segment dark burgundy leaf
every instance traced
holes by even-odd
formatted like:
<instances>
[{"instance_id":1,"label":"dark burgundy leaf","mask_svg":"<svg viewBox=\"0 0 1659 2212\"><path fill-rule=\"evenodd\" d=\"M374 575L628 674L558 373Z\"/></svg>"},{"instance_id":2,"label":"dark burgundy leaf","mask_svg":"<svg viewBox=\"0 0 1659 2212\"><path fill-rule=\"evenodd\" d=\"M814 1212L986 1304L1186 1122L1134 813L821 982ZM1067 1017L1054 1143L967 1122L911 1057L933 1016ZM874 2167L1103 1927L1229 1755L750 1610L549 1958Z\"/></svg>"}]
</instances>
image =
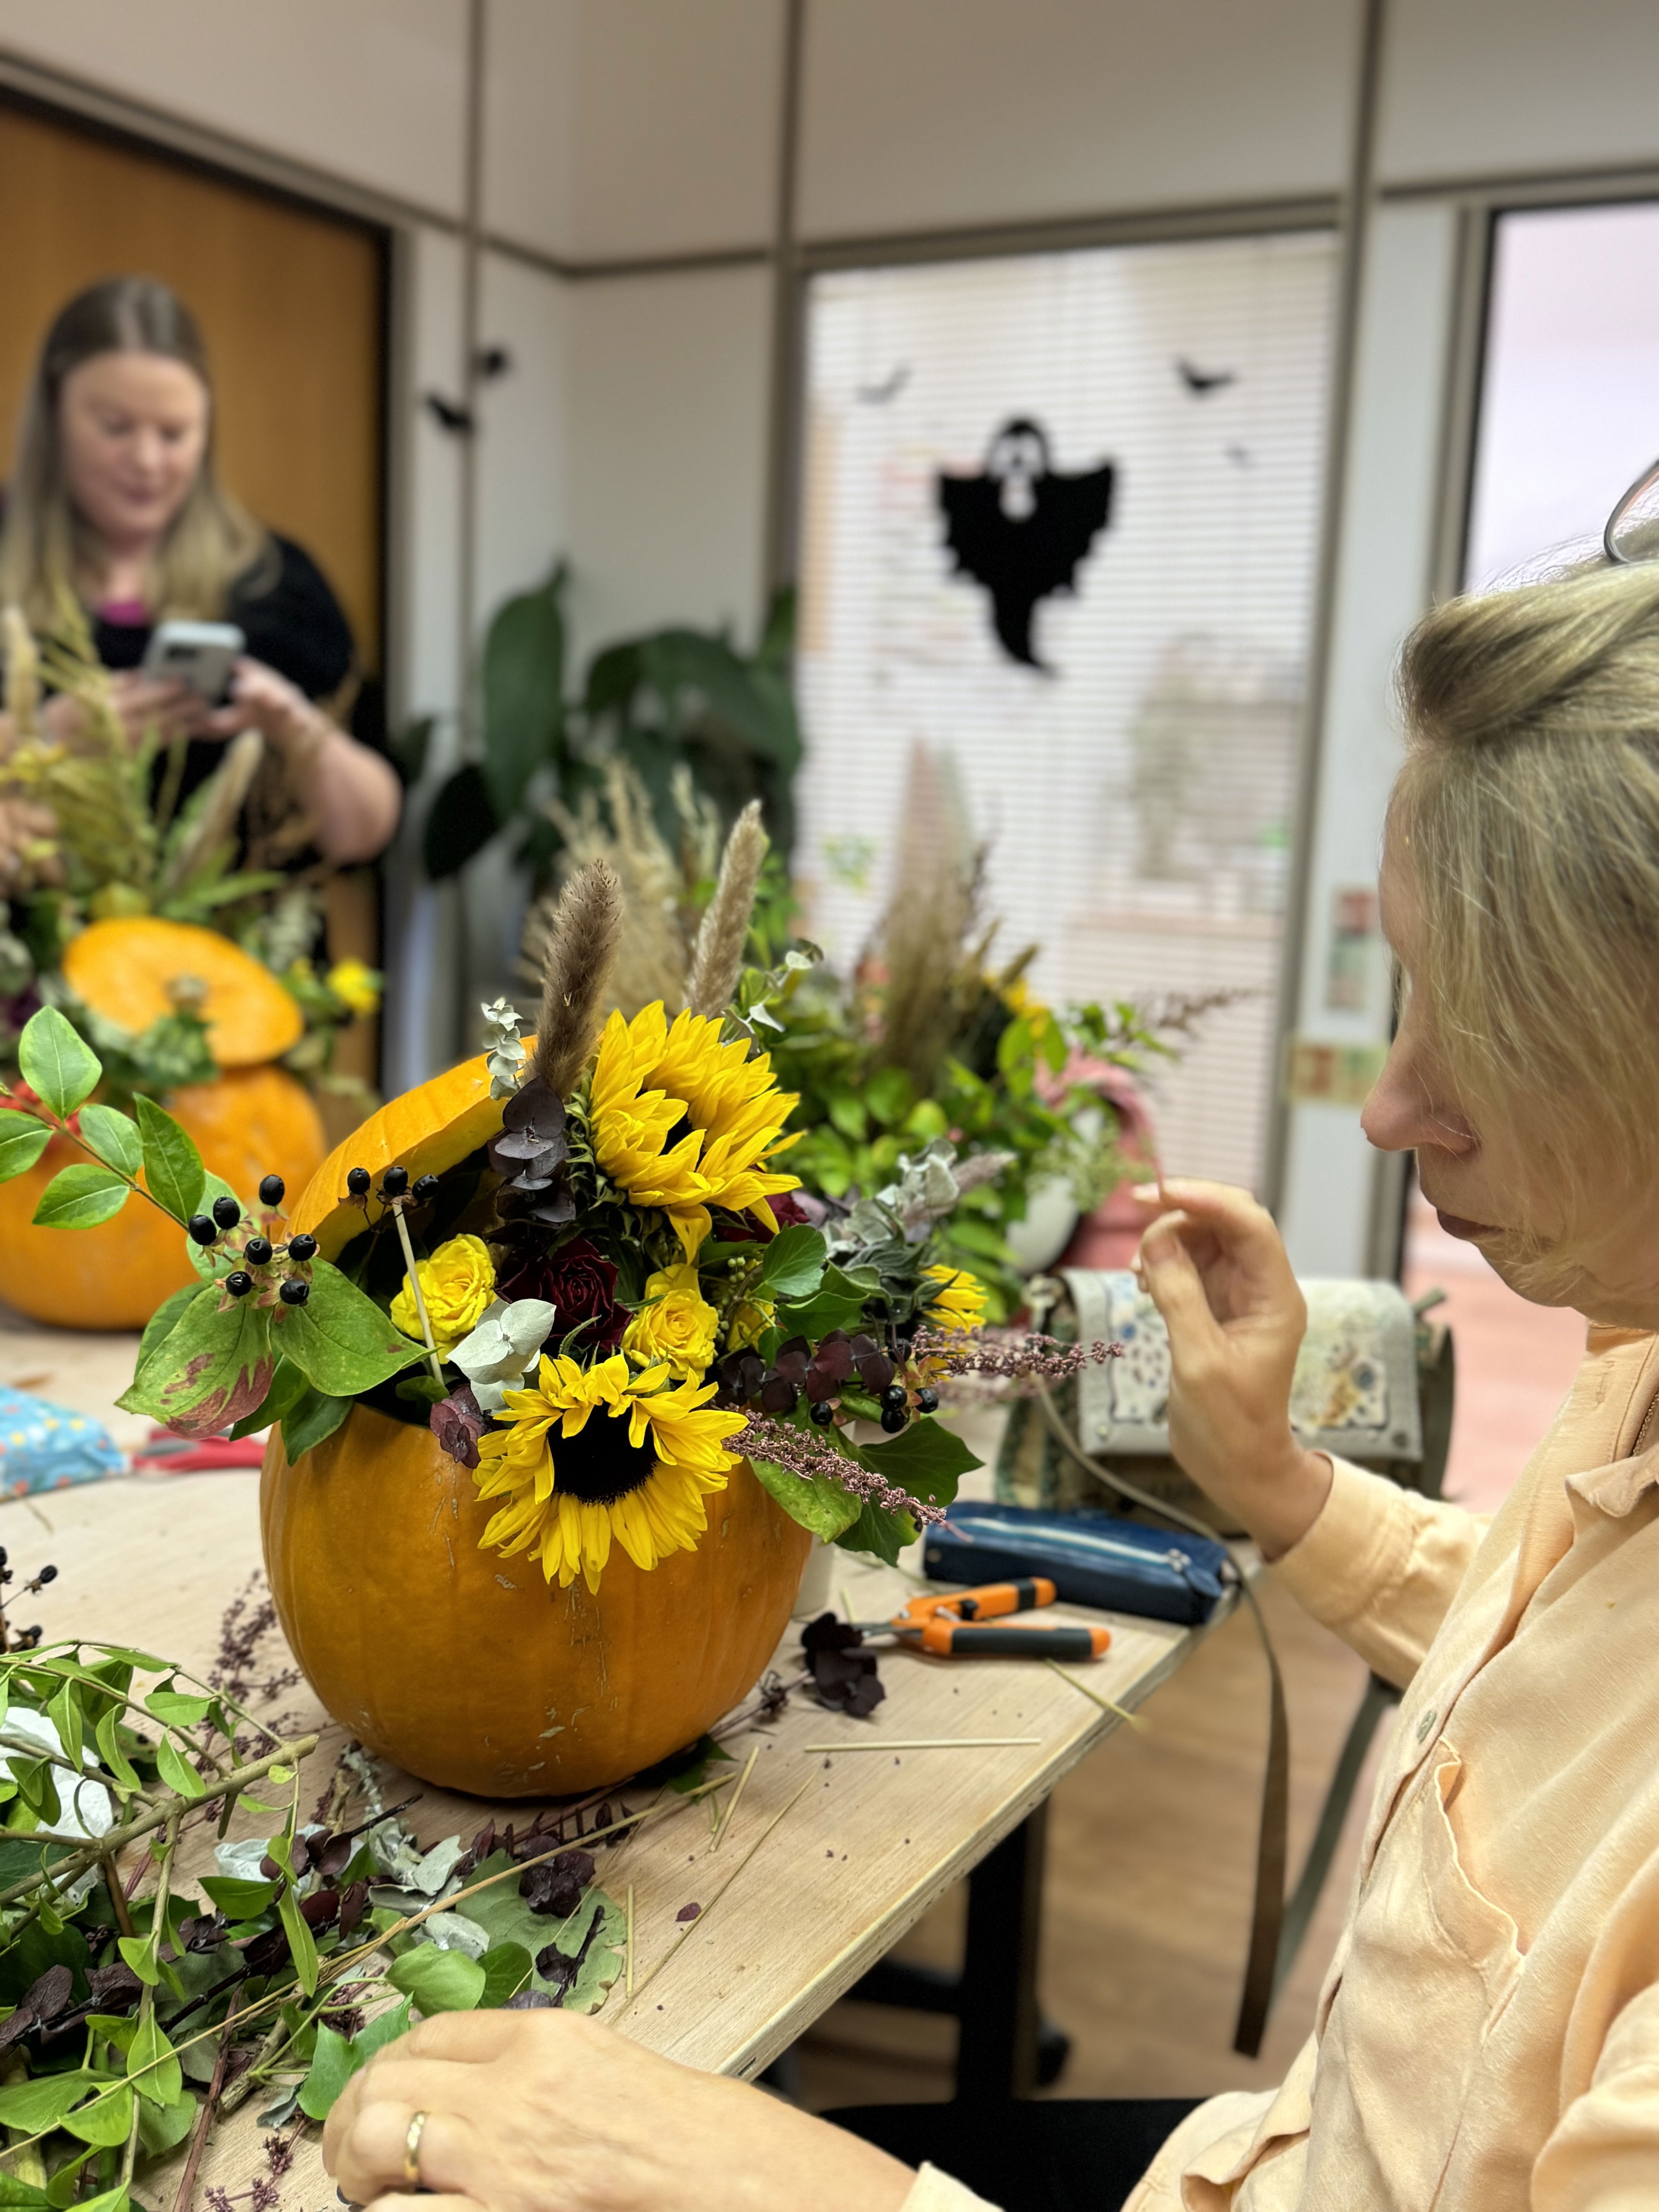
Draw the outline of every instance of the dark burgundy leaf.
<instances>
[{"instance_id":1,"label":"dark burgundy leaf","mask_svg":"<svg viewBox=\"0 0 1659 2212\"><path fill-rule=\"evenodd\" d=\"M878 1351L878 1347L874 1340L866 1334L861 1332L852 1336L849 1341L849 1349L855 1361Z\"/></svg>"},{"instance_id":2,"label":"dark burgundy leaf","mask_svg":"<svg viewBox=\"0 0 1659 2212\"><path fill-rule=\"evenodd\" d=\"M854 1356L849 1344L844 1334L838 1334L822 1341L815 1356L814 1367L825 1376L838 1385L850 1379L854 1370Z\"/></svg>"},{"instance_id":3,"label":"dark burgundy leaf","mask_svg":"<svg viewBox=\"0 0 1659 2212\"><path fill-rule=\"evenodd\" d=\"M799 1395L796 1384L780 1374L775 1374L763 1387L760 1393L760 1401L763 1411L774 1415L788 1415L795 1410Z\"/></svg>"},{"instance_id":4,"label":"dark burgundy leaf","mask_svg":"<svg viewBox=\"0 0 1659 2212\"><path fill-rule=\"evenodd\" d=\"M335 1878L344 1870L353 1855L354 1838L348 1834L331 1835L319 1845L313 1846L312 1862L319 1874L326 1878Z\"/></svg>"},{"instance_id":5,"label":"dark burgundy leaf","mask_svg":"<svg viewBox=\"0 0 1659 2212\"><path fill-rule=\"evenodd\" d=\"M677 1923L689 1923L699 1917L702 1909L699 1902L690 1902L682 1907L675 1916Z\"/></svg>"},{"instance_id":6,"label":"dark burgundy leaf","mask_svg":"<svg viewBox=\"0 0 1659 2212\"><path fill-rule=\"evenodd\" d=\"M96 2010L108 2012L118 2008L127 2002L138 1996L143 1986L138 1976L123 1961L118 1961L89 1969L87 1977L89 1992Z\"/></svg>"},{"instance_id":7,"label":"dark burgundy leaf","mask_svg":"<svg viewBox=\"0 0 1659 2212\"><path fill-rule=\"evenodd\" d=\"M877 1352L859 1357L856 1363L859 1376L866 1389L878 1396L892 1382L896 1370L893 1362L884 1354Z\"/></svg>"},{"instance_id":8,"label":"dark burgundy leaf","mask_svg":"<svg viewBox=\"0 0 1659 2212\"><path fill-rule=\"evenodd\" d=\"M544 1990L525 1989L507 2000L503 2008L520 2010L555 2008L555 2000Z\"/></svg>"},{"instance_id":9,"label":"dark burgundy leaf","mask_svg":"<svg viewBox=\"0 0 1659 2212\"><path fill-rule=\"evenodd\" d=\"M840 1650L859 1647L863 1642L862 1632L832 1612L825 1612L807 1623L800 1632L803 1649L810 1654L828 1650Z\"/></svg>"},{"instance_id":10,"label":"dark burgundy leaf","mask_svg":"<svg viewBox=\"0 0 1659 2212\"><path fill-rule=\"evenodd\" d=\"M547 1997L548 2003L556 2005L576 1978L580 1970L580 1962L559 1951L556 1945L550 1943L536 1957L534 1963L537 1973L545 1982L552 1985L555 1993Z\"/></svg>"},{"instance_id":11,"label":"dark burgundy leaf","mask_svg":"<svg viewBox=\"0 0 1659 2212\"><path fill-rule=\"evenodd\" d=\"M816 1404L825 1402L835 1396L841 1385L816 1362L805 1370L802 1387L810 1403Z\"/></svg>"},{"instance_id":12,"label":"dark burgundy leaf","mask_svg":"<svg viewBox=\"0 0 1659 2212\"><path fill-rule=\"evenodd\" d=\"M309 1927L314 1931L331 1923L338 1912L342 1893L332 1888L319 1888L299 1900L301 1912Z\"/></svg>"},{"instance_id":13,"label":"dark burgundy leaf","mask_svg":"<svg viewBox=\"0 0 1659 2212\"><path fill-rule=\"evenodd\" d=\"M206 1953L215 1948L226 1938L229 1924L222 1912L216 1911L186 1919L179 1925L179 1936L185 1951L191 1953Z\"/></svg>"},{"instance_id":14,"label":"dark burgundy leaf","mask_svg":"<svg viewBox=\"0 0 1659 2212\"><path fill-rule=\"evenodd\" d=\"M288 1960L289 1953L286 1932L280 1924L252 1939L243 1951L244 1962L250 1974L264 1976L273 1972Z\"/></svg>"},{"instance_id":15,"label":"dark burgundy leaf","mask_svg":"<svg viewBox=\"0 0 1659 2212\"><path fill-rule=\"evenodd\" d=\"M516 1137L528 1133L545 1146L564 1140L568 1119L563 1102L539 1076L533 1076L505 1103L502 1117L504 1131Z\"/></svg>"},{"instance_id":16,"label":"dark burgundy leaf","mask_svg":"<svg viewBox=\"0 0 1659 2212\"><path fill-rule=\"evenodd\" d=\"M596 1865L592 1855L581 1850L562 1850L553 1858L526 1869L520 1879L520 1892L533 1914L567 1918L576 1910L585 1888L592 1879Z\"/></svg>"},{"instance_id":17,"label":"dark burgundy leaf","mask_svg":"<svg viewBox=\"0 0 1659 2212\"><path fill-rule=\"evenodd\" d=\"M458 1463L474 1469L479 1465L477 1442L489 1426L489 1419L479 1407L471 1384L464 1384L430 1409L428 1424L441 1449Z\"/></svg>"},{"instance_id":18,"label":"dark burgundy leaf","mask_svg":"<svg viewBox=\"0 0 1659 2212\"><path fill-rule=\"evenodd\" d=\"M349 1937L362 1922L368 1904L368 1885L363 1879L351 1882L340 1894L339 1929L342 1938Z\"/></svg>"}]
</instances>

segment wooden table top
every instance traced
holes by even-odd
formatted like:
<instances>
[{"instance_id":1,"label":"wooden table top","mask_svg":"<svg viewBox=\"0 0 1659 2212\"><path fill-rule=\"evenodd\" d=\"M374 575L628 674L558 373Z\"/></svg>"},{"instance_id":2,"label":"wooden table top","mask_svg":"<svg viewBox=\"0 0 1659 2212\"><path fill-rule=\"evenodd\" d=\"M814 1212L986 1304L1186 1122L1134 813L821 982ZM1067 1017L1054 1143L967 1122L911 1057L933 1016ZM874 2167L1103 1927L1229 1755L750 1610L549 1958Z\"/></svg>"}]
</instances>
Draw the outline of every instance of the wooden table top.
<instances>
[{"instance_id":1,"label":"wooden table top","mask_svg":"<svg viewBox=\"0 0 1659 2212\"><path fill-rule=\"evenodd\" d=\"M779 1718L725 1740L739 1765L757 1752L742 1798L717 1844L711 1808L732 1795L691 1802L601 1855L599 1879L615 1898L635 1887L634 1996L619 1980L598 2017L671 2057L746 2079L763 2070L1036 1804L1119 1722L1054 1668L1036 1661L944 1660L883 1646L879 1664L888 1695L869 1720L855 1720L795 1695ZM256 1474L232 1473L111 1481L0 1504L0 1537L21 1566L52 1560L60 1577L33 1602L48 1640L76 1633L152 1650L201 1674L212 1666L226 1608L259 1570ZM1204 1632L1110 1615L1114 1644L1104 1659L1069 1671L1130 1710L1176 1667ZM474 1832L491 1812L523 1820L528 1807L490 1808L391 1774L386 1802L423 1789L405 1819L423 1843ZM197 2185L242 2186L260 2163L253 2099L218 2128ZM307 1762L307 1796L324 1796L344 1738L303 1683L279 1701L301 1729L321 1729L321 1741ZM849 1554L838 1580L860 1619L886 1618L915 1584ZM283 2190L289 2204L332 2203L312 2130ZM180 1875L208 1872L211 1838L204 1829L186 1839ZM1024 1737L1018 1743L909 1750L907 1740ZM786 1680L800 1672L794 1628L778 1652ZM167 2180L154 2176L146 2196L170 2203ZM232 1834L256 1832L257 1816L239 1814ZM1102 1616L1060 1607L1055 1617L1098 1620ZM689 1923L676 1917L688 1903L703 1908Z\"/></svg>"}]
</instances>

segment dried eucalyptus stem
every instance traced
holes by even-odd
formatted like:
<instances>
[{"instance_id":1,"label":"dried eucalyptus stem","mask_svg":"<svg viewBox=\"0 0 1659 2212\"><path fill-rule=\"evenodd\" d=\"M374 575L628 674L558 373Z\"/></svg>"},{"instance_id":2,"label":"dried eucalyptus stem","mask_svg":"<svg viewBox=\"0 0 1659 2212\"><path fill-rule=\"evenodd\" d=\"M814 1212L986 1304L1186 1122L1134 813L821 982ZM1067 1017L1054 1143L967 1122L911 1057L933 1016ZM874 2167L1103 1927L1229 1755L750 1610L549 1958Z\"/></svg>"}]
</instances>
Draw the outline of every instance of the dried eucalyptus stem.
<instances>
[{"instance_id":1,"label":"dried eucalyptus stem","mask_svg":"<svg viewBox=\"0 0 1659 2212\"><path fill-rule=\"evenodd\" d=\"M688 1002L691 1013L711 1018L720 1015L732 999L741 973L757 890L769 841L762 824L759 801L750 801L737 819L726 846L716 889L701 924L694 951Z\"/></svg>"},{"instance_id":2,"label":"dried eucalyptus stem","mask_svg":"<svg viewBox=\"0 0 1659 2212\"><path fill-rule=\"evenodd\" d=\"M597 1043L605 1009L605 999L621 939L623 907L619 879L606 862L596 860L571 878L562 892L550 929L534 1058L537 1074L556 1097L565 1099L574 1091Z\"/></svg>"}]
</instances>

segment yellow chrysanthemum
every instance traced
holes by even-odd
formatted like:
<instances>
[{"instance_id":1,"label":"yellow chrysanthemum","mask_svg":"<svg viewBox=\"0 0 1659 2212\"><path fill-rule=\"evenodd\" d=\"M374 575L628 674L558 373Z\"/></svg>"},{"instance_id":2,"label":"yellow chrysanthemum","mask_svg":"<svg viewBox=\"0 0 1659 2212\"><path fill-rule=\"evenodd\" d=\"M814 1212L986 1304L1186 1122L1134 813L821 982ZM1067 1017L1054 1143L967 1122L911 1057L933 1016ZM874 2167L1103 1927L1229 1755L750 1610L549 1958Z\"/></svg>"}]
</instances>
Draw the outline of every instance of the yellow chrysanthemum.
<instances>
[{"instance_id":1,"label":"yellow chrysanthemum","mask_svg":"<svg viewBox=\"0 0 1659 2212\"><path fill-rule=\"evenodd\" d=\"M739 1456L726 1449L726 1440L745 1425L743 1413L713 1410L715 1384L668 1386L668 1370L661 1364L635 1376L621 1353L585 1370L569 1357L542 1358L535 1387L505 1393L507 1426L481 1437L475 1479L480 1497L509 1499L491 1518L480 1541L510 1556L524 1551L538 1559L546 1579L567 1588L579 1572L595 1594L614 1539L640 1570L648 1571L672 1551L694 1549L707 1527L704 1495L723 1488Z\"/></svg>"},{"instance_id":2,"label":"yellow chrysanthemum","mask_svg":"<svg viewBox=\"0 0 1659 2212\"><path fill-rule=\"evenodd\" d=\"M778 1091L767 1054L750 1056L744 1039L721 1043L720 1021L683 1012L669 1025L661 1001L643 1008L630 1023L613 1012L600 1042L590 1091L594 1154L603 1171L635 1204L665 1212L674 1224L688 1259L694 1257L711 1227L710 1206L754 1212L775 1229L768 1199L799 1187L798 1179L774 1170L769 1163L799 1138L781 1133L797 1097Z\"/></svg>"},{"instance_id":3,"label":"yellow chrysanthemum","mask_svg":"<svg viewBox=\"0 0 1659 2212\"><path fill-rule=\"evenodd\" d=\"M653 1273L646 1284L647 1304L629 1322L621 1340L623 1351L641 1365L664 1364L678 1380L700 1379L714 1357L719 1319L716 1310L702 1297L696 1264L689 1261L678 1267Z\"/></svg>"},{"instance_id":4,"label":"yellow chrysanthemum","mask_svg":"<svg viewBox=\"0 0 1659 2212\"><path fill-rule=\"evenodd\" d=\"M948 1331L967 1331L981 1326L988 1306L988 1294L977 1278L969 1273L936 1264L924 1270L924 1279L940 1285L927 1307L927 1318L936 1328Z\"/></svg>"}]
</instances>

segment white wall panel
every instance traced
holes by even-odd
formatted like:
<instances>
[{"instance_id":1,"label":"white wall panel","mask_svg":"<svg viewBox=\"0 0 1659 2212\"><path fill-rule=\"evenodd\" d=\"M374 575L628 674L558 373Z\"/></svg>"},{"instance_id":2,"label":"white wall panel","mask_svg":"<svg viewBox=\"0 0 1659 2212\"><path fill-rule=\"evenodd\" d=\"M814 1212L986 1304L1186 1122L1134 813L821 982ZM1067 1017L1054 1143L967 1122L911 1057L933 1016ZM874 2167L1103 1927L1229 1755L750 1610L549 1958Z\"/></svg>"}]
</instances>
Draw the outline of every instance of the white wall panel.
<instances>
[{"instance_id":1,"label":"white wall panel","mask_svg":"<svg viewBox=\"0 0 1659 2212\"><path fill-rule=\"evenodd\" d=\"M483 385L479 395L479 497L477 603L483 622L504 597L541 580L569 544L568 477L571 286L562 279L490 254L484 258L481 308L482 343L506 349L510 362L504 374Z\"/></svg>"},{"instance_id":2,"label":"white wall panel","mask_svg":"<svg viewBox=\"0 0 1659 2212\"><path fill-rule=\"evenodd\" d=\"M490 0L489 70L490 122L486 196L489 225L498 233L575 260L601 260L765 244L775 222L783 0Z\"/></svg>"},{"instance_id":3,"label":"white wall panel","mask_svg":"<svg viewBox=\"0 0 1659 2212\"><path fill-rule=\"evenodd\" d=\"M1322 0L818 0L809 8L799 220L805 236L860 234L1331 191L1340 179L1348 123L1355 9Z\"/></svg>"},{"instance_id":4,"label":"white wall panel","mask_svg":"<svg viewBox=\"0 0 1659 2212\"><path fill-rule=\"evenodd\" d=\"M746 641L753 636L762 604L770 278L764 270L740 269L581 283L570 292L572 434L568 464L572 609L581 652L638 628L675 621L732 624Z\"/></svg>"},{"instance_id":5,"label":"white wall panel","mask_svg":"<svg viewBox=\"0 0 1659 2212\"><path fill-rule=\"evenodd\" d=\"M1392 671L1401 640L1426 605L1439 491L1443 365L1449 340L1456 218L1451 209L1433 205L1386 208L1376 216L1364 301L1349 488L1339 564L1339 591L1298 1024L1304 1034L1337 1044L1385 1043L1389 1035L1387 974L1380 945L1373 946L1367 1003L1348 1011L1328 1004L1335 893L1375 884L1386 800L1402 753L1392 695ZM1293 1109L1281 1223L1297 1271L1314 1277L1365 1273L1374 1162L1354 1108L1315 1103Z\"/></svg>"},{"instance_id":6,"label":"white wall panel","mask_svg":"<svg viewBox=\"0 0 1659 2212\"><path fill-rule=\"evenodd\" d=\"M1516 174L1651 161L1659 157L1659 108L1653 94L1659 76L1659 9L1646 0L1392 0L1389 14L1387 92L1378 159L1384 181Z\"/></svg>"},{"instance_id":7,"label":"white wall panel","mask_svg":"<svg viewBox=\"0 0 1659 2212\"><path fill-rule=\"evenodd\" d=\"M362 184L401 196L440 212L459 214L462 202L466 0L287 0L275 9L257 0L145 0L143 6L121 6L110 0L0 0L0 46L88 82Z\"/></svg>"}]
</instances>

